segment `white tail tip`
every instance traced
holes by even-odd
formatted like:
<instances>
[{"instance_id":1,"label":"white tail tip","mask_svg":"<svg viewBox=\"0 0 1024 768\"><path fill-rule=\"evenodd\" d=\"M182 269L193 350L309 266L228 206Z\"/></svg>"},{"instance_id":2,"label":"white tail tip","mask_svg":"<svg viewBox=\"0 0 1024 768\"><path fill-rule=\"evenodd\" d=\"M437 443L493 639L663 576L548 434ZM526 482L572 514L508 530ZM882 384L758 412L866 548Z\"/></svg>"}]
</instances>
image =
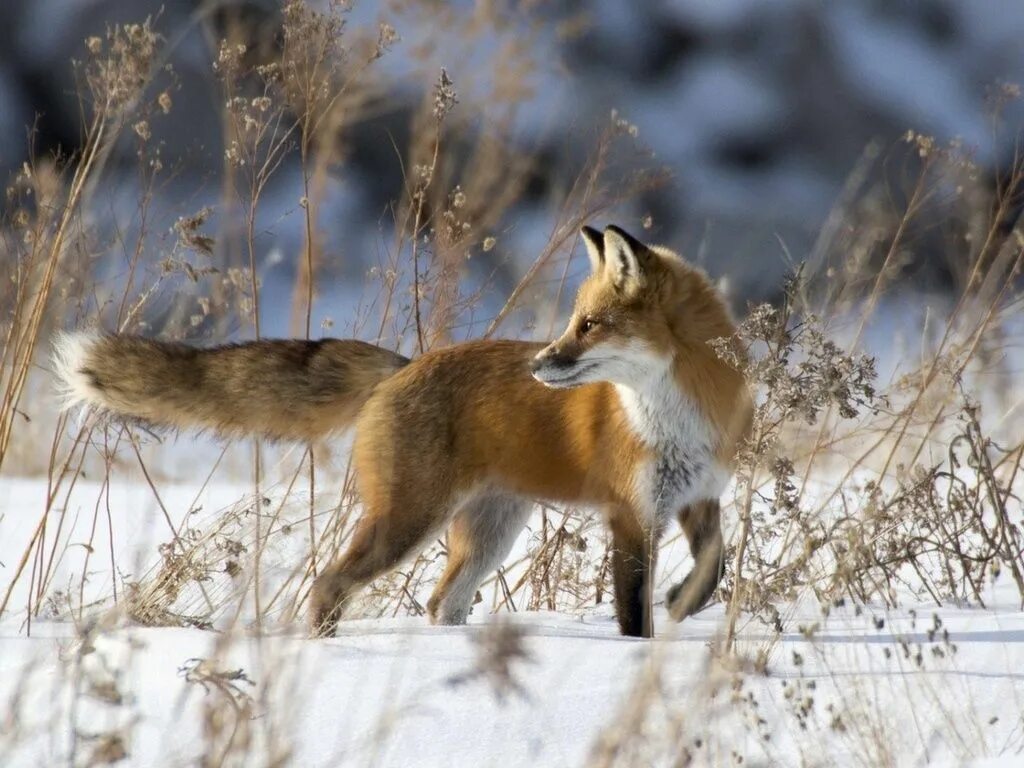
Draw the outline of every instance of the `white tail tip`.
<instances>
[{"instance_id":1,"label":"white tail tip","mask_svg":"<svg viewBox=\"0 0 1024 768\"><path fill-rule=\"evenodd\" d=\"M97 395L84 369L94 346L103 338L101 333L94 331L78 331L74 332L59 332L53 342L53 366L57 381L57 389L61 402L61 410L69 410L78 406L88 406L96 403Z\"/></svg>"}]
</instances>

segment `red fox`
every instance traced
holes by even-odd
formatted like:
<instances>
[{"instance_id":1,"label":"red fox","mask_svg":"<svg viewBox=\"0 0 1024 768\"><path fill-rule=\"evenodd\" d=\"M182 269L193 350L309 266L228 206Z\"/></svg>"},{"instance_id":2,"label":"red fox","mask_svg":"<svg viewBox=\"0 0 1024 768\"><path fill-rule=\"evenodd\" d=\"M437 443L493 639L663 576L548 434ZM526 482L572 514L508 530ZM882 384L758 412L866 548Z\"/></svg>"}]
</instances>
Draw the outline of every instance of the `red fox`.
<instances>
[{"instance_id":1,"label":"red fox","mask_svg":"<svg viewBox=\"0 0 1024 768\"><path fill-rule=\"evenodd\" d=\"M353 593L412 554L449 522L447 566L427 605L433 623L464 624L481 580L500 565L526 523L536 499L604 507L610 529L616 615L623 635L652 636L651 585L658 539L672 516L679 517L696 563L683 582L669 590L666 602L671 617L679 621L704 606L720 581L724 560L718 500L731 475L734 453L749 427L751 401L743 374L719 359L707 342L735 333L726 304L704 273L665 248L645 245L614 225L604 230L581 229L593 271L580 287L566 332L550 344L494 340L460 343L410 360L379 347L353 340L257 341L206 349L117 335L68 334L56 342L56 366L68 408L79 403L114 417L176 428L205 428L228 434L250 434L312 442L354 425L353 459L364 512L346 552L324 569L313 585L310 622L315 635L332 635Z\"/></svg>"}]
</instances>

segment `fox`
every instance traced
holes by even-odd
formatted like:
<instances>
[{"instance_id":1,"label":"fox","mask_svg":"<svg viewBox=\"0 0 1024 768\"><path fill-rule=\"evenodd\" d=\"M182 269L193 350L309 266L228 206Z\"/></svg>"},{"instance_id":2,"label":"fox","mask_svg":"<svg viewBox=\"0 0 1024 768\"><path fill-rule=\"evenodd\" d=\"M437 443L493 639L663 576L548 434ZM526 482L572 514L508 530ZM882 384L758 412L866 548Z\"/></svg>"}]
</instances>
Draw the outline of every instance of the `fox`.
<instances>
[{"instance_id":1,"label":"fox","mask_svg":"<svg viewBox=\"0 0 1024 768\"><path fill-rule=\"evenodd\" d=\"M733 472L736 452L750 429L752 401L743 372L719 358L709 341L734 335L735 325L725 299L703 271L666 247L646 244L612 224L601 232L586 226L579 232L590 262L564 333L549 343L514 340L473 340L428 351L414 359L358 340L261 340L204 348L125 335L78 332L58 337L54 361L65 408L81 406L109 418L153 426L314 443L354 428L351 455L363 511L345 551L320 571L311 588L309 625L312 636L333 636L356 592L415 554L447 527L447 564L426 605L431 624L465 624L481 582L505 560L538 500L601 509L609 531L615 616L623 636L653 637L653 579L659 541L673 517L679 521L692 553L693 569L664 596L670 618L679 622L703 608L714 594L725 570L720 501Z\"/></svg>"}]
</instances>

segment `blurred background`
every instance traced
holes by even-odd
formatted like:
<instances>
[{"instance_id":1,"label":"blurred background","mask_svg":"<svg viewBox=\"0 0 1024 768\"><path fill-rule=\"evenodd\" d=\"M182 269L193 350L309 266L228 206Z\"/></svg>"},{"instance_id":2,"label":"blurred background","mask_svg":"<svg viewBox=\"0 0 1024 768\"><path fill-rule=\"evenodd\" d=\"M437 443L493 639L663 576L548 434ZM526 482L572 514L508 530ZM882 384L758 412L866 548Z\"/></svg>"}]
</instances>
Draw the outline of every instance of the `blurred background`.
<instances>
[{"instance_id":1,"label":"blurred background","mask_svg":"<svg viewBox=\"0 0 1024 768\"><path fill-rule=\"evenodd\" d=\"M671 0L644 2L358 2L344 13L346 46L378 37L382 21L395 30L387 51L358 77L365 84L337 128L337 143L318 182L314 325L324 330L352 324L365 276L385 267L394 242L398 203L409 194L417 121L443 67L458 95L443 147L450 160L446 193L449 197L480 156L482 135L515 182L513 190L493 181L468 202L473 239L465 244L461 280L480 291L478 315L492 317L550 239L605 125L618 121L632 147L619 155L620 181L642 166L658 178L609 202L592 224L613 220L699 260L714 275L728 275L736 301L775 297L791 263L814 256L840 260L853 245L825 223L838 206L852 232L869 216L881 221L861 257L879 261L900 214L916 154L901 138L910 130L956 146L977 165L975 176L989 187L1011 168L1018 147L1019 103L1001 103L1024 74L1024 4L1013 0L965 3L957 0ZM147 184L147 253L171 253L174 221L208 207L203 230L214 240L210 256L219 272L243 249L229 245L245 204L226 179L225 85L214 67L221 39L243 40L249 65L271 60L281 40L281 7L275 0L4 0L4 24L0 30L0 168L12 175L26 159L73 153L81 147L85 109L71 60L86 57L86 38L150 16L163 41L158 67L168 66L147 97L166 87L174 107L148 121L147 158L159 154L163 173L154 185L139 172L139 139L129 129L109 160L90 223L110 240L132 243L140 229L140 199ZM262 194L255 236L265 334L282 335L296 330L289 316L304 244L299 152L286 151ZM940 292L951 287L969 216L938 207L904 243L900 266L915 289ZM115 295L127 280L123 248L107 248L90 269ZM506 198L497 217L483 215L496 195ZM585 271L581 258L565 273L570 284ZM1020 210L1016 202L1005 213L1007 233ZM161 304L149 314L158 325ZM530 331L529 319L512 332ZM482 330L468 322L466 335Z\"/></svg>"}]
</instances>

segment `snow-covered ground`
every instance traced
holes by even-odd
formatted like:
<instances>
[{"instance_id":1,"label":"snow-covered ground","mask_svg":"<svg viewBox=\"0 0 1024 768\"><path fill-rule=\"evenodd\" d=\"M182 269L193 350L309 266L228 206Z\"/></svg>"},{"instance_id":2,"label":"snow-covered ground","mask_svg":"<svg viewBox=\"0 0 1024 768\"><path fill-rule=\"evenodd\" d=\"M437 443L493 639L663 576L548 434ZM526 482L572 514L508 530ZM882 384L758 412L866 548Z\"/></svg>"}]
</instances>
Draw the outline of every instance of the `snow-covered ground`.
<instances>
[{"instance_id":1,"label":"snow-covered ground","mask_svg":"<svg viewBox=\"0 0 1024 768\"><path fill-rule=\"evenodd\" d=\"M429 628L420 618L348 622L338 638L320 641L283 637L235 641L219 664L219 670L242 669L257 687L269 678L276 682L266 701L254 690L253 730L276 729L294 765L417 765L434 766L587 765L603 736L627 723L628 696L652 665L660 674L658 706L674 709L681 729L699 764L731 764L735 752L754 765L879 765L872 756L876 736L897 765L954 764L1019 765L1024 699L1024 615L1008 606L982 611L944 609L937 612L957 653L938 660L931 649L950 649L946 642L928 640L932 609L922 609L915 627L907 615L890 615L881 632L868 621L839 621L812 643L794 632L775 645L766 675L747 675L740 696L727 685L710 702L708 645L721 623L722 611L715 607L655 643L619 638L608 616L516 615L529 659L511 665L518 689L501 695L487 675L458 684L454 681L476 669L485 616L464 628ZM94 667L116 667L123 703L113 705L85 695L78 711L79 730L95 734L134 720L128 747L132 766L193 765L202 748L203 702L221 694L187 682L179 670L191 659L212 657L218 637L197 629L134 629L105 633L97 640ZM19 686L24 688L19 708L23 741L3 760L7 766L59 764L70 748L69 709L75 680L63 658L74 652L68 627L44 625L29 639L8 624L3 627L0 685L5 702ZM813 696L804 731L795 712L807 696ZM847 722L845 734L830 727L830 707ZM920 669L913 659L919 645L925 658ZM899 639L909 642L911 658L904 658Z\"/></svg>"},{"instance_id":2,"label":"snow-covered ground","mask_svg":"<svg viewBox=\"0 0 1024 768\"><path fill-rule=\"evenodd\" d=\"M907 604L897 612L838 606L825 618L814 601L785 606L786 631L779 637L760 624L741 620L740 657L750 661L725 669L709 652L725 623L720 604L676 627L658 607L659 638L652 642L619 637L608 604L577 613L475 613L467 628L434 628L416 616L347 621L336 639L308 640L298 625L259 636L192 629L137 627L118 619L105 626L101 611L81 623L43 619L24 626L27 582L19 583L9 612L0 621L0 763L4 766L81 765L98 756L127 752L126 764L138 766L196 766L209 745L238 726L244 765L526 766L679 764L685 749L698 765L819 765L1022 765L1024 756L1024 619L1015 587L1006 574L990 591L986 609ZM115 485L110 498L114 558L126 578L153 561L168 524L146 485ZM92 527L98 485L83 483L53 588L74 586L87 554L91 556L84 600L109 594L111 585L105 508ZM39 519L46 482L0 479L0 588L5 588ZM199 505L210 515L238 501L244 486L157 486L173 522ZM682 549L673 547L666 568L682 567ZM93 535L93 552L81 546Z\"/></svg>"}]
</instances>

